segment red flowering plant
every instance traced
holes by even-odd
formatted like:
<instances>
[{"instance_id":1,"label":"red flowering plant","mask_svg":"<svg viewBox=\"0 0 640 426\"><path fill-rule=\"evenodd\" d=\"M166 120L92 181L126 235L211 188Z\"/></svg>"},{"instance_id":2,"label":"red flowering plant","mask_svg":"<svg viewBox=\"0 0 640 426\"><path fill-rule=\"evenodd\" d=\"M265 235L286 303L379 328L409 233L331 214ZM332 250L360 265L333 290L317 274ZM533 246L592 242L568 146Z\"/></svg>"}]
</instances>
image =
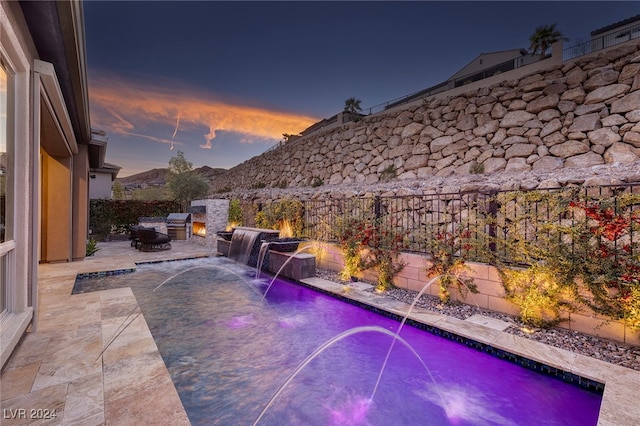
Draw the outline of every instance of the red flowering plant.
<instances>
[{"instance_id":1,"label":"red flowering plant","mask_svg":"<svg viewBox=\"0 0 640 426\"><path fill-rule=\"evenodd\" d=\"M341 279L345 281L355 280L358 272L361 270L360 264L361 264L360 254L361 248L361 242L367 221L363 219L350 218L339 220L336 232L338 240L338 244L342 251L344 258L344 266L341 272Z\"/></svg>"},{"instance_id":2,"label":"red flowering plant","mask_svg":"<svg viewBox=\"0 0 640 426\"><path fill-rule=\"evenodd\" d=\"M358 272L374 268L378 274L378 289L385 290L392 286L394 277L404 268L405 264L397 259L404 245L405 232L395 229L389 229L383 226L380 221L372 218L347 218L339 220L336 232L338 239L338 244L342 250L344 258L344 267L341 273L341 278L346 281L353 280Z\"/></svg>"},{"instance_id":3,"label":"red flowering plant","mask_svg":"<svg viewBox=\"0 0 640 426\"><path fill-rule=\"evenodd\" d=\"M589 296L583 300L594 312L605 315L614 320L621 320L634 329L640 329L640 197L636 194L624 194L617 197L615 205L610 201L590 202L586 201L572 202L568 205L576 212L583 212L584 219L575 224L572 242L572 258L575 263L574 273L587 289Z\"/></svg>"},{"instance_id":4,"label":"red flowering plant","mask_svg":"<svg viewBox=\"0 0 640 426\"><path fill-rule=\"evenodd\" d=\"M472 236L470 231L461 226L453 231L449 231L436 227L428 228L426 242L426 250L430 258L430 264L427 268L427 276L430 278L440 276L439 282L440 288L439 293L439 297L442 302L446 303L450 301L451 295L449 290L452 285L456 285L458 290L464 298L469 291L473 293L478 293L477 287L471 278L460 276L467 268L465 261L466 255L472 248Z\"/></svg>"},{"instance_id":5,"label":"red flowering plant","mask_svg":"<svg viewBox=\"0 0 640 426\"><path fill-rule=\"evenodd\" d=\"M363 270L374 268L378 274L377 285L377 290L387 290L393 286L393 280L398 273L402 271L406 264L398 258L401 251L404 246L404 242L407 232L391 227L387 227L380 220L365 222L361 234L360 244L362 251L362 255L360 259L360 268Z\"/></svg>"}]
</instances>

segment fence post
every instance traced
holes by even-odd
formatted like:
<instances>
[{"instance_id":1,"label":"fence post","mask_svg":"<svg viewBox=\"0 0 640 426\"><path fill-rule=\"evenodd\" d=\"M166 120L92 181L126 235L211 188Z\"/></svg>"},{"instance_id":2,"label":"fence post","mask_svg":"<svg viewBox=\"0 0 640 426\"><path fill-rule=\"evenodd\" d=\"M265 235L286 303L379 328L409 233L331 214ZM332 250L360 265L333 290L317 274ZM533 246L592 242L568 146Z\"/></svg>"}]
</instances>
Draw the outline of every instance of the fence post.
<instances>
[{"instance_id":1,"label":"fence post","mask_svg":"<svg viewBox=\"0 0 640 426\"><path fill-rule=\"evenodd\" d=\"M496 197L499 192L495 190L488 191L489 201L487 212L489 219L488 233L490 238L489 247L488 247L491 252L496 252L497 223L498 202Z\"/></svg>"},{"instance_id":2,"label":"fence post","mask_svg":"<svg viewBox=\"0 0 640 426\"><path fill-rule=\"evenodd\" d=\"M381 197L378 195L377 194L374 198L374 213L376 221L378 221L380 219L381 215Z\"/></svg>"}]
</instances>

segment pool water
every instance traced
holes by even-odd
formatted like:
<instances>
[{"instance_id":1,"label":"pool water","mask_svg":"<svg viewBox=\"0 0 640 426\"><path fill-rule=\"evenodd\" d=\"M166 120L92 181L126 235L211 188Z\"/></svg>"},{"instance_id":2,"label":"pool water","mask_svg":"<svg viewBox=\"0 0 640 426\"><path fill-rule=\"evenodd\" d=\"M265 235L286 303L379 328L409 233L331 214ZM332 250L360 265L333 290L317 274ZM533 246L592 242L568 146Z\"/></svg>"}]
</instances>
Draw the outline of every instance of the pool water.
<instances>
[{"instance_id":1,"label":"pool water","mask_svg":"<svg viewBox=\"0 0 640 426\"><path fill-rule=\"evenodd\" d=\"M193 425L250 425L257 419L271 398L294 370L316 349L339 334L358 327L375 325L395 333L399 322L297 284L278 279L269 289L264 302L261 295L268 287L269 279L253 280L254 271L225 259L214 258L140 266L136 272L117 276L77 280L74 292L82 292L127 286L132 288L190 419ZM406 325L400 335L415 350L426 366L403 344L396 341L372 401L371 396L393 338L380 332L356 332L330 345L304 367L266 411L259 424L272 425L347 425L597 425L601 396L557 379L537 373L460 344ZM170 280L154 291L159 284L173 276Z\"/></svg>"}]
</instances>

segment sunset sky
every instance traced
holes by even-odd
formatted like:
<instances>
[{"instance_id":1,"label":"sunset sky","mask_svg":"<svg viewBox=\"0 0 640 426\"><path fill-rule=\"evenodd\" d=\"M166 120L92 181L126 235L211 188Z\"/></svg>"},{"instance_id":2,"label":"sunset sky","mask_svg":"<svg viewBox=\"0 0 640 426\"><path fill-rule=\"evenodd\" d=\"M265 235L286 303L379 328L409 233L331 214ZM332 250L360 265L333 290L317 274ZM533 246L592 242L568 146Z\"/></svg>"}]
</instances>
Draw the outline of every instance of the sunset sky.
<instances>
[{"instance_id":1,"label":"sunset sky","mask_svg":"<svg viewBox=\"0 0 640 426\"><path fill-rule=\"evenodd\" d=\"M356 97L365 109L445 81L480 53L529 47L529 37L538 25L557 23L557 28L571 40L565 46L588 40L591 31L640 13L639 2L481 2L435 2L425 1L403 2L247 2L85 1L84 5L92 128L105 130L109 139L106 161L121 167L120 177L168 165L168 160L180 150L193 165L229 168L265 151L283 137L282 133L297 134L315 122L341 111L347 98Z\"/></svg>"}]
</instances>

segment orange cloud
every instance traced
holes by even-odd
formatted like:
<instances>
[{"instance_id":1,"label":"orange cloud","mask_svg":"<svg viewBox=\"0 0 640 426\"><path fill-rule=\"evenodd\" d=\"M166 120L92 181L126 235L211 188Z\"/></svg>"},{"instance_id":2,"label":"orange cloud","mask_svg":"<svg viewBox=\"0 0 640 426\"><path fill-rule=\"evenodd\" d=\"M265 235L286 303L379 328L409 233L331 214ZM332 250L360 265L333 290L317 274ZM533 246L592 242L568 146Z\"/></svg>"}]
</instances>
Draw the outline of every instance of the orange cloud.
<instances>
[{"instance_id":1,"label":"orange cloud","mask_svg":"<svg viewBox=\"0 0 640 426\"><path fill-rule=\"evenodd\" d=\"M236 105L205 98L201 93L180 88L162 87L135 83L116 78L91 78L89 94L91 101L92 123L110 133L141 137L172 145L179 129L200 126L209 127L209 132L203 135L204 141L201 148L211 148L211 142L216 136L217 131L237 132L243 135L240 142L249 143L255 139L281 139L284 133L296 134L319 120L315 118L286 112L273 111L249 106ZM155 124L161 124L175 129L172 136L169 132L166 139L146 134L144 129Z\"/></svg>"}]
</instances>

